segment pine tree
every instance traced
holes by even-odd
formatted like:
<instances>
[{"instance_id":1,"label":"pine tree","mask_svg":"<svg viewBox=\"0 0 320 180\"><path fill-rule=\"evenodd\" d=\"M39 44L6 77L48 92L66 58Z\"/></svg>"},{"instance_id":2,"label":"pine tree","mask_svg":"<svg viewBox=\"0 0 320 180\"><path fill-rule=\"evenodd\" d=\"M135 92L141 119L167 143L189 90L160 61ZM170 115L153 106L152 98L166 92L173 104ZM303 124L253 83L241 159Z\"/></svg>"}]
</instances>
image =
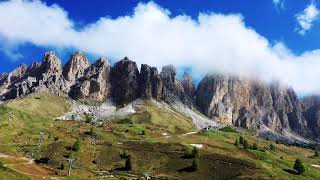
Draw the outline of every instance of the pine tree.
<instances>
[{"instance_id":1,"label":"pine tree","mask_svg":"<svg viewBox=\"0 0 320 180\"><path fill-rule=\"evenodd\" d=\"M254 143L252 146L252 150L258 150L258 146L257 143Z\"/></svg>"},{"instance_id":2,"label":"pine tree","mask_svg":"<svg viewBox=\"0 0 320 180\"><path fill-rule=\"evenodd\" d=\"M192 158L196 158L199 157L199 152L198 148L194 147L193 148L191 154Z\"/></svg>"},{"instance_id":3,"label":"pine tree","mask_svg":"<svg viewBox=\"0 0 320 180\"><path fill-rule=\"evenodd\" d=\"M131 159L131 155L128 155L126 159L125 166L125 170L129 171L132 170L132 164Z\"/></svg>"},{"instance_id":4,"label":"pine tree","mask_svg":"<svg viewBox=\"0 0 320 180\"><path fill-rule=\"evenodd\" d=\"M239 142L237 138L234 143L235 146L239 146Z\"/></svg>"},{"instance_id":5,"label":"pine tree","mask_svg":"<svg viewBox=\"0 0 320 180\"><path fill-rule=\"evenodd\" d=\"M296 170L299 175L304 173L305 172L305 168L301 160L300 159L296 159L295 163L293 168Z\"/></svg>"},{"instance_id":6,"label":"pine tree","mask_svg":"<svg viewBox=\"0 0 320 180\"><path fill-rule=\"evenodd\" d=\"M275 146L272 144L269 145L270 151L274 151L275 153Z\"/></svg>"},{"instance_id":7,"label":"pine tree","mask_svg":"<svg viewBox=\"0 0 320 180\"><path fill-rule=\"evenodd\" d=\"M245 149L249 149L249 144L247 140L245 138L243 141L243 148Z\"/></svg>"},{"instance_id":8,"label":"pine tree","mask_svg":"<svg viewBox=\"0 0 320 180\"><path fill-rule=\"evenodd\" d=\"M81 143L80 145L80 141L78 138L75 143L73 145L72 149L75 151L79 151L80 149Z\"/></svg>"},{"instance_id":9,"label":"pine tree","mask_svg":"<svg viewBox=\"0 0 320 180\"><path fill-rule=\"evenodd\" d=\"M196 157L194 160L193 158L192 164L190 168L192 171L197 171L199 169L199 165L198 160Z\"/></svg>"},{"instance_id":10,"label":"pine tree","mask_svg":"<svg viewBox=\"0 0 320 180\"><path fill-rule=\"evenodd\" d=\"M244 143L244 139L241 135L239 138L239 143L243 145Z\"/></svg>"},{"instance_id":11,"label":"pine tree","mask_svg":"<svg viewBox=\"0 0 320 180\"><path fill-rule=\"evenodd\" d=\"M64 163L61 163L60 168L60 170L64 170L65 168L65 167Z\"/></svg>"}]
</instances>

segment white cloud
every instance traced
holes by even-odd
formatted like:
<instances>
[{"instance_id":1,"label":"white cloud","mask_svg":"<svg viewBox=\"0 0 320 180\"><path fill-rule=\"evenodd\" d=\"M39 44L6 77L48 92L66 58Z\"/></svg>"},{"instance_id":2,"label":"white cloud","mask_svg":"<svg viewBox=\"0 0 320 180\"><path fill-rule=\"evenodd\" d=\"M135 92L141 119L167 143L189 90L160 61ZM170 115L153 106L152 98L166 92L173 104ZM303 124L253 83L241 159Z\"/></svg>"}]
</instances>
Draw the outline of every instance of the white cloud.
<instances>
[{"instance_id":1,"label":"white cloud","mask_svg":"<svg viewBox=\"0 0 320 180\"><path fill-rule=\"evenodd\" d=\"M273 3L277 11L279 11L285 9L285 0L272 0Z\"/></svg>"},{"instance_id":2,"label":"white cloud","mask_svg":"<svg viewBox=\"0 0 320 180\"><path fill-rule=\"evenodd\" d=\"M172 64L178 67L192 67L192 71L197 75L209 72L216 72L229 73L249 77L256 77L268 81L279 80L293 87L300 93L320 93L319 79L320 75L320 51L307 52L300 56L293 55L282 42L273 45L264 37L245 25L243 17L237 14L232 14L200 13L196 21L185 15L170 17L170 12L154 3L140 4L135 8L132 15L112 19L108 17L101 17L97 22L87 25L81 29L75 29L73 20L69 19L66 11L55 5L50 7L39 1L13 0L0 3L0 36L4 37L14 44L31 43L40 46L56 48L74 48L98 55L106 55L112 58L117 59L127 56L139 63L145 63L160 67L167 64Z\"/></svg>"},{"instance_id":3,"label":"white cloud","mask_svg":"<svg viewBox=\"0 0 320 180\"><path fill-rule=\"evenodd\" d=\"M303 35L309 30L312 28L315 21L318 20L319 16L319 10L316 6L314 2L311 2L303 11L296 14L296 19L298 22L298 26L299 24L298 30L297 28L299 34Z\"/></svg>"}]
</instances>

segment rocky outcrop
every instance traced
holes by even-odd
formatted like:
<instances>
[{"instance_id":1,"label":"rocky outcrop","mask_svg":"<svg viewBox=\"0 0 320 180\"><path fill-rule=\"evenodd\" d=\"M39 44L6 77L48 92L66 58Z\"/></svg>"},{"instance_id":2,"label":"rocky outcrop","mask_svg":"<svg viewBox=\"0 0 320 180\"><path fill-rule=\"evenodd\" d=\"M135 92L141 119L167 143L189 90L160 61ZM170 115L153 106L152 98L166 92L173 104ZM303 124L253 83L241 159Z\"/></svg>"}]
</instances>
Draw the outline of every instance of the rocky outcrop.
<instances>
[{"instance_id":1,"label":"rocky outcrop","mask_svg":"<svg viewBox=\"0 0 320 180\"><path fill-rule=\"evenodd\" d=\"M112 97L114 101L118 104L124 104L132 101L138 98L139 96L139 72L136 63L130 60L126 57L124 59L116 63L111 69Z\"/></svg>"},{"instance_id":2,"label":"rocky outcrop","mask_svg":"<svg viewBox=\"0 0 320 180\"><path fill-rule=\"evenodd\" d=\"M282 87L275 83L270 85L251 80L245 80L235 77L219 75L207 75L200 83L197 90L197 104L201 111L207 116L224 124L233 125L249 129L258 129L263 125L277 132L282 132L284 129L291 130L301 135L306 135L307 124L303 114L303 110L297 97L293 90Z\"/></svg>"},{"instance_id":3,"label":"rocky outcrop","mask_svg":"<svg viewBox=\"0 0 320 180\"><path fill-rule=\"evenodd\" d=\"M177 100L184 100L185 98L184 90L182 85L180 81L177 79L176 75L177 75L175 67L171 65L168 65L163 67L161 73L160 72L160 77L162 81L163 86L162 90L161 99L165 101L166 102L171 103Z\"/></svg>"},{"instance_id":4,"label":"rocky outcrop","mask_svg":"<svg viewBox=\"0 0 320 180\"><path fill-rule=\"evenodd\" d=\"M162 81L156 67L150 67L149 65L143 64L141 66L141 71L139 76L140 92L142 94L140 94L142 98L153 98L159 100L161 99L162 95Z\"/></svg>"},{"instance_id":5,"label":"rocky outcrop","mask_svg":"<svg viewBox=\"0 0 320 180\"><path fill-rule=\"evenodd\" d=\"M195 95L195 91L196 91L194 82L191 77L186 71L183 76L183 80L181 81L185 94L188 96L192 99L193 99Z\"/></svg>"},{"instance_id":6,"label":"rocky outcrop","mask_svg":"<svg viewBox=\"0 0 320 180\"><path fill-rule=\"evenodd\" d=\"M24 64L21 65L17 68L11 72L9 74L7 78L7 83L10 84L8 83L13 83L17 81L22 79L24 76L26 72L27 68L28 67Z\"/></svg>"},{"instance_id":7,"label":"rocky outcrop","mask_svg":"<svg viewBox=\"0 0 320 180\"><path fill-rule=\"evenodd\" d=\"M88 60L84 54L80 52L77 52L71 56L69 61L66 64L63 69L63 75L66 80L72 84L74 84L76 80L83 76L85 72L85 71L90 65Z\"/></svg>"},{"instance_id":8,"label":"rocky outcrop","mask_svg":"<svg viewBox=\"0 0 320 180\"><path fill-rule=\"evenodd\" d=\"M1 86L7 83L8 78L8 74L7 73L4 73L0 74L0 86Z\"/></svg>"},{"instance_id":9,"label":"rocky outcrop","mask_svg":"<svg viewBox=\"0 0 320 180\"><path fill-rule=\"evenodd\" d=\"M307 96L309 97L305 97L302 99L304 106L305 109L304 114L307 120L308 124L308 128L310 129L310 133L312 137L316 137L317 140L320 141L320 96Z\"/></svg>"},{"instance_id":10,"label":"rocky outcrop","mask_svg":"<svg viewBox=\"0 0 320 180\"><path fill-rule=\"evenodd\" d=\"M41 75L38 80L40 85L40 86L44 86L47 88L58 89L63 90L66 88L65 83L65 81L62 74L63 71L62 68L61 60L56 56L55 52L51 52L53 51L49 52L44 55L44 59L40 67L40 73Z\"/></svg>"},{"instance_id":11,"label":"rocky outcrop","mask_svg":"<svg viewBox=\"0 0 320 180\"><path fill-rule=\"evenodd\" d=\"M2 100L13 99L21 97L34 92L42 88L47 88L53 90L65 90L65 82L62 76L62 69L61 60L56 56L54 52L49 52L44 55L43 63L34 63L27 69L25 65L21 66L9 74L8 79L9 79L7 91L1 98Z\"/></svg>"},{"instance_id":12,"label":"rocky outcrop","mask_svg":"<svg viewBox=\"0 0 320 180\"><path fill-rule=\"evenodd\" d=\"M85 71L83 76L77 80L77 82L72 88L71 86L70 96L75 99L83 99L101 102L102 101L106 100L109 95L110 87L109 77L110 75L110 66L108 62L105 58L101 58L98 60L88 68Z\"/></svg>"}]
</instances>

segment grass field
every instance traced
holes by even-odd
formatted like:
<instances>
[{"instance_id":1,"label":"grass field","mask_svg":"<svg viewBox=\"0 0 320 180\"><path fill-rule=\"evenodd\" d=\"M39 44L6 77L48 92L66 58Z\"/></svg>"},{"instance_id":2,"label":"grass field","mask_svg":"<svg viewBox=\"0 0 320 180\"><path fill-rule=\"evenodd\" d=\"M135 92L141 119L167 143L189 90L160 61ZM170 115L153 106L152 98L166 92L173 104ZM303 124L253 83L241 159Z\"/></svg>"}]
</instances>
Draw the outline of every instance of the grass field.
<instances>
[{"instance_id":1,"label":"grass field","mask_svg":"<svg viewBox=\"0 0 320 180\"><path fill-rule=\"evenodd\" d=\"M160 108L155 104L148 101L141 105L135 114L121 118L115 118L98 126L93 124L71 121L56 121L55 118L68 111L69 106L66 98L54 96L46 92L42 92L19 100L9 102L0 106L0 153L16 156L23 156L45 161L41 163L35 164L36 168L42 168L48 172L48 176L69 179L102 179L106 177L113 179L125 178L132 179L148 174L165 179L320 179L320 169L310 165L320 165L320 158L315 157L312 150L272 143L276 151L269 151L268 148L272 142L260 139L248 133L237 133L229 130L223 131L216 131L200 132L184 136L185 133L197 131L192 124L191 119L176 111L169 111L164 108ZM0 165L0 179L28 179L25 175ZM302 159L307 171L302 175L295 175L292 170L293 164L296 158ZM240 136L244 137L251 146L255 142L258 146L258 150L243 149L241 145L235 147L234 142ZM203 146L199 151L199 157L195 158L189 157L192 148L191 144L198 144ZM75 158L71 177L67 177L67 158ZM123 157L125 153L130 156L132 169L128 172L124 169L127 159ZM80 142L80 151L73 150L73 146L78 138ZM198 170L190 171L194 159L197 159ZM13 119L8 121L8 112L13 112ZM43 132L43 141L39 142L40 132ZM2 164L8 163L6 159L0 158ZM22 167L17 167L24 172L29 170Z\"/></svg>"}]
</instances>

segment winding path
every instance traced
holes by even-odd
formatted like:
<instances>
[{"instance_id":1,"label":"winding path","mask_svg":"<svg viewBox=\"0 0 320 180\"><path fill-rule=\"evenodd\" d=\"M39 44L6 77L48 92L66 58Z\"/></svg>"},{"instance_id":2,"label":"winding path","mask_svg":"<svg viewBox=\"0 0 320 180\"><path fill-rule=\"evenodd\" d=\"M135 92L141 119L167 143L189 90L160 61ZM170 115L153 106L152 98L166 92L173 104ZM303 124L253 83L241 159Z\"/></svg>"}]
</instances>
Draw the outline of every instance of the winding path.
<instances>
[{"instance_id":1,"label":"winding path","mask_svg":"<svg viewBox=\"0 0 320 180\"><path fill-rule=\"evenodd\" d=\"M50 172L34 163L34 161L35 160L24 157L18 157L0 153L0 160L2 159L9 160L10 163L4 163L3 166L9 168L14 171L24 175L30 176L39 179L61 179L58 177L53 177L49 175Z\"/></svg>"}]
</instances>

